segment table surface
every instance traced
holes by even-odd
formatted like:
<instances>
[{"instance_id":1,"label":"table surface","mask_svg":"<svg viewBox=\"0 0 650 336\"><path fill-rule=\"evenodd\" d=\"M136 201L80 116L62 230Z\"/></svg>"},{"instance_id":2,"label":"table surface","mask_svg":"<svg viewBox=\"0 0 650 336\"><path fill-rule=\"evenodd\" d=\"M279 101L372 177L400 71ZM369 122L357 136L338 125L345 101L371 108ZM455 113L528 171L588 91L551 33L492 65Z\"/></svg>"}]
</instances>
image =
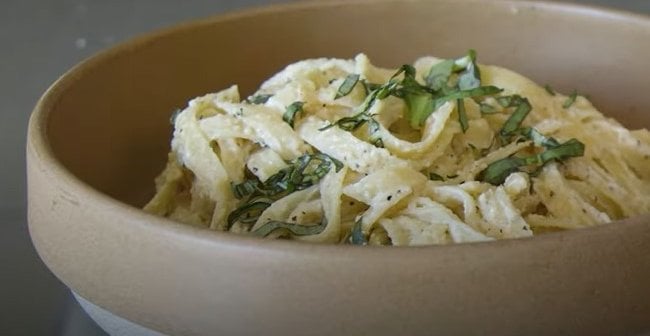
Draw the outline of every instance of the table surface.
<instances>
[{"instance_id":1,"label":"table surface","mask_svg":"<svg viewBox=\"0 0 650 336\"><path fill-rule=\"evenodd\" d=\"M0 124L0 153L4 154L0 168L0 265L4 265L0 272L0 335L106 335L82 310L67 289L49 272L37 256L29 239L26 223L26 200L24 151L27 120L37 99L56 78L77 62L101 50L139 34L190 19L208 16L249 6L275 3L283 1L243 0L116 0L112 1L92 0L4 0L0 14L0 60L0 91L4 94L0 101L2 120ZM573 0L579 3L590 3L650 14L650 0Z\"/></svg>"}]
</instances>

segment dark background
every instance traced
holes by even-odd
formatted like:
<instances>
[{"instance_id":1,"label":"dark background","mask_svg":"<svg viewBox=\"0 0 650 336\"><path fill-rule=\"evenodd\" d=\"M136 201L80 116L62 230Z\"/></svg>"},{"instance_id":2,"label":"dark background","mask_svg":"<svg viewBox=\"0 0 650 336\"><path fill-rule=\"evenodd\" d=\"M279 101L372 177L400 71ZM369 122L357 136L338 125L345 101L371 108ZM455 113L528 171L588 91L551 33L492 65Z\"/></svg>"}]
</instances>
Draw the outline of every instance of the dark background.
<instances>
[{"instance_id":1,"label":"dark background","mask_svg":"<svg viewBox=\"0 0 650 336\"><path fill-rule=\"evenodd\" d=\"M284 1L244 0L235 1L216 0L2 0L0 11L0 159L0 335L105 335L83 312L67 290L45 267L36 254L29 239L26 224L25 158L24 153L27 119L37 99L56 78L77 62L103 49L142 33L190 19L208 16L249 6L275 3ZM650 14L650 0L574 0L579 3L590 3Z\"/></svg>"}]
</instances>

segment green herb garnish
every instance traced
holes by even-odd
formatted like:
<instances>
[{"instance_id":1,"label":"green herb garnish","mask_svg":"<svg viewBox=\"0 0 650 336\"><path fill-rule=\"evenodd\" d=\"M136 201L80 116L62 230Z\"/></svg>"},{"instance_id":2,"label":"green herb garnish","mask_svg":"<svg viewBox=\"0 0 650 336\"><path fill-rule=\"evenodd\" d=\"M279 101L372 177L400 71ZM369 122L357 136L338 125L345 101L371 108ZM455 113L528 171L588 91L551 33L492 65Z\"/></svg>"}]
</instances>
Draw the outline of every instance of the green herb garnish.
<instances>
[{"instance_id":1,"label":"green herb garnish","mask_svg":"<svg viewBox=\"0 0 650 336\"><path fill-rule=\"evenodd\" d=\"M238 184L232 184L232 190L234 195L237 199L241 199L254 193L257 189L258 182L252 179L250 179Z\"/></svg>"},{"instance_id":2,"label":"green herb garnish","mask_svg":"<svg viewBox=\"0 0 650 336\"><path fill-rule=\"evenodd\" d=\"M295 191L305 189L317 183L334 167L337 172L344 166L341 162L325 154L319 153L315 154L306 154L290 162L289 166L284 168L271 176L264 182L254 177L243 182L232 186L233 192L237 198L241 199L248 198L245 202L228 216L228 229L237 221L243 218L254 222L258 218L262 211L253 211L262 209L269 206L273 201L289 194Z\"/></svg>"},{"instance_id":3,"label":"green herb garnish","mask_svg":"<svg viewBox=\"0 0 650 336\"><path fill-rule=\"evenodd\" d=\"M298 101L291 103L286 109L283 115L283 119L286 123L287 122L293 129L296 116L298 113L303 111L304 102Z\"/></svg>"},{"instance_id":4,"label":"green herb garnish","mask_svg":"<svg viewBox=\"0 0 650 336\"><path fill-rule=\"evenodd\" d=\"M476 60L476 53L471 49L466 56L455 60L446 60L433 65L425 78L426 85L420 84L416 79L416 72L414 67L406 64L399 68L386 84L381 85L362 82L367 94L366 99L354 116L342 118L320 130L336 126L352 132L373 118L368 112L377 99L383 99L391 95L403 99L408 107L407 117L411 126L419 129L429 115L446 102L468 98L475 98L497 94L503 90L492 86L480 86L480 72ZM460 116L459 121L463 130L467 130L468 124L466 116ZM451 77L456 79L455 84L450 87L450 82L454 82ZM397 77L403 74L403 78L399 81ZM461 111L459 114L464 115Z\"/></svg>"},{"instance_id":5,"label":"green herb garnish","mask_svg":"<svg viewBox=\"0 0 650 336\"><path fill-rule=\"evenodd\" d=\"M350 242L355 245L367 245L368 243L368 239L367 235L363 233L362 226L362 220L360 217L353 225L351 231Z\"/></svg>"},{"instance_id":6,"label":"green herb garnish","mask_svg":"<svg viewBox=\"0 0 650 336\"><path fill-rule=\"evenodd\" d=\"M548 84L547 83L544 87L546 91L549 95L554 96L556 95L556 93L552 87Z\"/></svg>"},{"instance_id":7,"label":"green herb garnish","mask_svg":"<svg viewBox=\"0 0 650 336\"><path fill-rule=\"evenodd\" d=\"M453 71L454 65L454 60L445 60L436 64L431 67L428 74L425 78L425 81L428 87L429 87L435 91L438 91L446 87L449 79Z\"/></svg>"},{"instance_id":8,"label":"green herb garnish","mask_svg":"<svg viewBox=\"0 0 650 336\"><path fill-rule=\"evenodd\" d=\"M356 85L359 79L359 74L351 74L346 77L344 81L339 87L337 91L336 95L334 99L337 99L345 96L349 94L353 89Z\"/></svg>"},{"instance_id":9,"label":"green herb garnish","mask_svg":"<svg viewBox=\"0 0 650 336\"><path fill-rule=\"evenodd\" d=\"M495 107L489 104L482 102L479 103L480 112L483 114L490 114L497 113L498 111Z\"/></svg>"},{"instance_id":10,"label":"green herb garnish","mask_svg":"<svg viewBox=\"0 0 650 336\"><path fill-rule=\"evenodd\" d=\"M506 100L501 100L497 99L501 105L505 107L509 107L516 106L515 110L510 116L504 124L501 129L499 133L502 137L506 137L511 135L518 129L519 129L523 121L532 109L532 107L527 99L519 96L510 96L508 100L506 105L501 104L506 102ZM501 98L506 98L504 97L498 97Z\"/></svg>"},{"instance_id":11,"label":"green herb garnish","mask_svg":"<svg viewBox=\"0 0 650 336\"><path fill-rule=\"evenodd\" d=\"M352 116L342 118L333 123L319 129L321 131L337 126L342 129L350 132L354 131L370 121L369 134L369 138L371 143L378 147L383 147L383 141L376 136L376 131L379 130L380 125L369 112L374 103L378 99L384 99L393 93L399 82L394 78L399 75L402 70L399 70L388 82L383 85L370 84L363 81L362 82L366 90L373 88L358 109L358 112Z\"/></svg>"},{"instance_id":12,"label":"green herb garnish","mask_svg":"<svg viewBox=\"0 0 650 336\"><path fill-rule=\"evenodd\" d=\"M249 103L254 104L265 104L268 100L269 98L273 96L273 94L257 94L246 99Z\"/></svg>"},{"instance_id":13,"label":"green herb garnish","mask_svg":"<svg viewBox=\"0 0 650 336\"><path fill-rule=\"evenodd\" d=\"M501 185L510 174L518 171L521 166L525 165L525 160L517 157L508 157L503 159L495 161L489 165L478 175L477 179L481 181L489 183L495 185Z\"/></svg>"},{"instance_id":14,"label":"green herb garnish","mask_svg":"<svg viewBox=\"0 0 650 336\"><path fill-rule=\"evenodd\" d=\"M565 142L543 152L539 156L538 163L543 164L555 160L561 161L571 157L578 157L584 154L585 145L577 139L573 138Z\"/></svg>"},{"instance_id":15,"label":"green herb garnish","mask_svg":"<svg viewBox=\"0 0 650 336\"><path fill-rule=\"evenodd\" d=\"M519 171L521 167L528 166L538 166L535 170L539 171L546 163L553 161L561 161L573 157L583 156L584 152L584 144L576 139L570 139L564 143L548 148L544 151L536 155L524 157L519 157L513 156L498 160L492 163L478 175L477 179L495 185L499 185L503 183L508 176L512 173Z\"/></svg>"},{"instance_id":16,"label":"green herb garnish","mask_svg":"<svg viewBox=\"0 0 650 336\"><path fill-rule=\"evenodd\" d=\"M272 204L273 200L266 198L256 198L239 207L230 213L227 219L227 229L230 229L234 223L239 222L247 224L255 223L263 211L267 208Z\"/></svg>"},{"instance_id":17,"label":"green herb garnish","mask_svg":"<svg viewBox=\"0 0 650 336\"><path fill-rule=\"evenodd\" d=\"M467 98L481 97L496 94L502 92L502 89L492 86L484 86L462 91L454 91L446 95L440 96L436 98L425 108L414 110L410 110L409 117L411 126L415 128L419 128L429 116L434 111L445 103L449 101L457 100ZM432 106L432 108L428 108L428 106Z\"/></svg>"},{"instance_id":18,"label":"green herb garnish","mask_svg":"<svg viewBox=\"0 0 650 336\"><path fill-rule=\"evenodd\" d=\"M533 141L534 144L540 146L547 148L552 148L558 146L559 144L556 139L551 137L547 137L534 128L524 128L520 130L520 134Z\"/></svg>"},{"instance_id":19,"label":"green herb garnish","mask_svg":"<svg viewBox=\"0 0 650 336\"><path fill-rule=\"evenodd\" d=\"M572 105L573 105L576 100L578 95L577 90L574 90L571 94L566 100L563 104L563 108L568 108Z\"/></svg>"},{"instance_id":20,"label":"green herb garnish","mask_svg":"<svg viewBox=\"0 0 650 336\"><path fill-rule=\"evenodd\" d=\"M326 222L324 221L321 223L314 225L306 225L294 223L290 223L279 221L270 221L265 223L255 230L254 229L253 234L260 236L265 237L273 232L277 230L286 230L290 235L297 236L303 236L319 234L324 230L326 226Z\"/></svg>"},{"instance_id":21,"label":"green herb garnish","mask_svg":"<svg viewBox=\"0 0 650 336\"><path fill-rule=\"evenodd\" d=\"M476 63L476 52L473 50L469 50L468 55L461 59L464 70L460 75L458 81L458 89L463 90L469 90L477 88L481 85L480 72L477 64ZM458 64L458 61L455 63Z\"/></svg>"},{"instance_id":22,"label":"green herb garnish","mask_svg":"<svg viewBox=\"0 0 650 336\"><path fill-rule=\"evenodd\" d=\"M469 123L468 122L463 99L458 99L457 102L457 106L459 122L461 126L462 131L464 134L469 127Z\"/></svg>"}]
</instances>

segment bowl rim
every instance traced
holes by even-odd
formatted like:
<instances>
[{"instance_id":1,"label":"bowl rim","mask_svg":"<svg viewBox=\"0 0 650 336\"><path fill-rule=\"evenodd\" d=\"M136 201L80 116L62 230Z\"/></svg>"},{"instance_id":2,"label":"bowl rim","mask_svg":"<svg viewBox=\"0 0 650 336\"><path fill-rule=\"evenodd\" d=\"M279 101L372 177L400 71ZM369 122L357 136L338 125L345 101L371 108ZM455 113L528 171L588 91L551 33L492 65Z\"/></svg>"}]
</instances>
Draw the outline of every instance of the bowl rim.
<instances>
[{"instance_id":1,"label":"bowl rim","mask_svg":"<svg viewBox=\"0 0 650 336\"><path fill-rule=\"evenodd\" d=\"M334 0L328 1L308 0L248 8L186 21L133 37L84 59L66 71L50 85L38 100L29 119L26 152L36 160L32 164L49 167L41 172L56 177L60 184L64 184L84 200L79 203L93 203L122 212L129 219L127 224L141 226L147 230L160 231L169 234L180 235L185 239L196 243L233 248L253 249L272 254L297 253L321 253L342 256L352 253L356 255L386 255L383 251L390 250L391 255L400 257L417 255L423 250L436 251L440 249L490 249L496 246L504 247L528 247L545 245L560 238L564 240L597 234L618 233L618 225L632 225L650 221L650 213L585 228L555 232L524 238L442 245L402 246L359 246L348 244L325 244L279 239L268 239L201 228L181 223L171 219L148 213L141 209L114 198L94 188L72 173L56 156L48 141L48 123L50 114L55 108L60 98L74 82L106 61L154 43L157 39L198 29L203 27L262 14L266 15L288 11L300 11L342 5L361 5L373 3L398 3L402 0ZM628 24L643 25L650 31L650 15L609 8L604 6L569 2L518 0L490 0L491 5L509 5L515 8L536 8L570 13L583 16L595 16L607 19L624 21ZM467 3L486 4L485 0L436 0L442 3ZM425 0L411 0L407 2L425 2Z\"/></svg>"}]
</instances>

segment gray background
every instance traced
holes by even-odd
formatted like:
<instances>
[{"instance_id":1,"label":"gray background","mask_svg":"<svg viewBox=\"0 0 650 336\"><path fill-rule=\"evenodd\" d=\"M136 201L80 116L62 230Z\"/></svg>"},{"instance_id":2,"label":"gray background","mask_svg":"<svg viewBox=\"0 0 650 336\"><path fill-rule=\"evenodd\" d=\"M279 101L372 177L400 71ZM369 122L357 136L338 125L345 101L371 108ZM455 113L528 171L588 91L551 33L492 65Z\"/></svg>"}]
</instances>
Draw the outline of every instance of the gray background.
<instances>
[{"instance_id":1,"label":"gray background","mask_svg":"<svg viewBox=\"0 0 650 336\"><path fill-rule=\"evenodd\" d=\"M97 52L138 34L193 18L202 17L254 5L275 3L280 1L247 0L243 1L203 0L2 0L0 15L0 102L0 154L0 280L0 335L105 335L102 331L87 317L60 282L47 270L37 256L29 240L26 225L25 202L26 197L25 184L24 142L27 122L31 109L42 92L60 75L77 62ZM650 0L575 0L581 3L592 3L650 14Z\"/></svg>"}]
</instances>

